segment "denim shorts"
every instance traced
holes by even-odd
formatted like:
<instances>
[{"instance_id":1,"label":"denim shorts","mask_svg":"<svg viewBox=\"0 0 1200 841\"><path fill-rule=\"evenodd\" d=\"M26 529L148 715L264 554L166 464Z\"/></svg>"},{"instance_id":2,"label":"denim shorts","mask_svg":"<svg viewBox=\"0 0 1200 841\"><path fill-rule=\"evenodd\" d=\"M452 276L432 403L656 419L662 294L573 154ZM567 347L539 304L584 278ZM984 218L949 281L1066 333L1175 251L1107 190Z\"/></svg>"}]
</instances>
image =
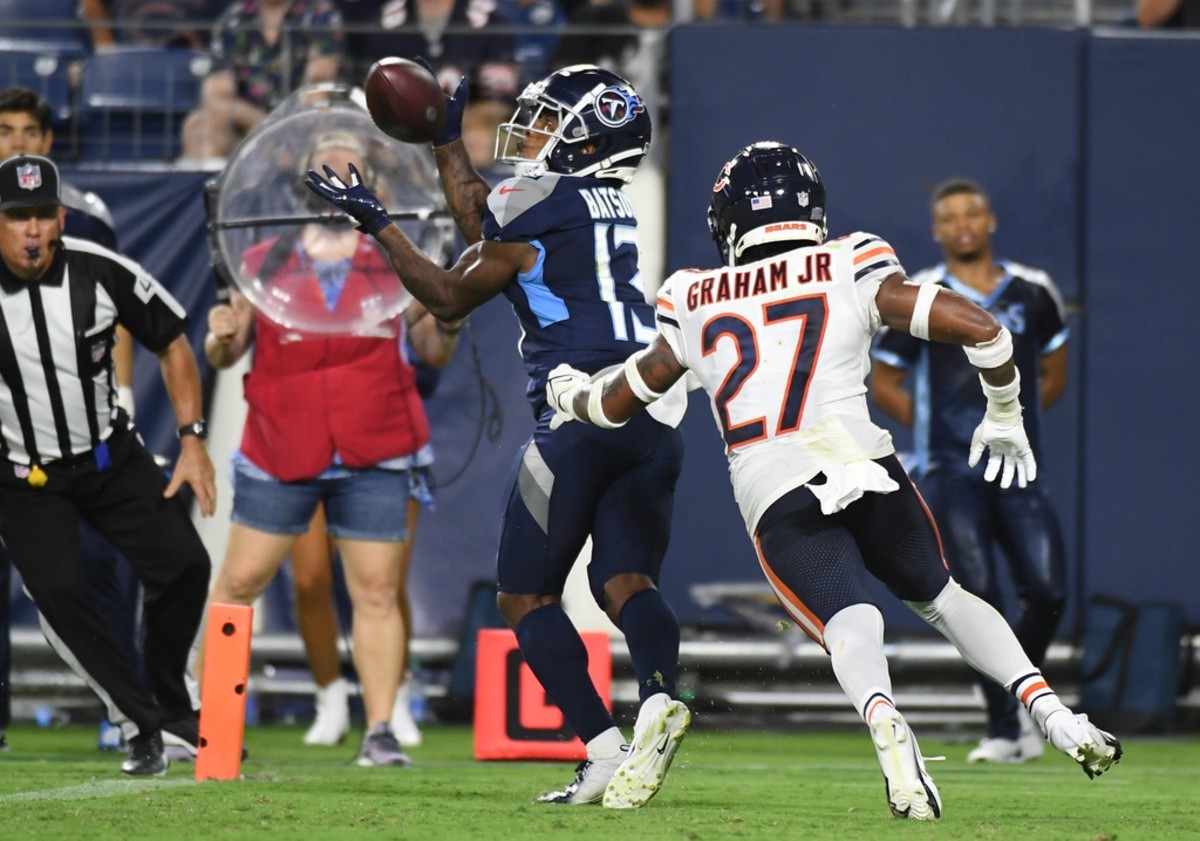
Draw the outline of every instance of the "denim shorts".
<instances>
[{"instance_id":1,"label":"denim shorts","mask_svg":"<svg viewBox=\"0 0 1200 841\"><path fill-rule=\"evenodd\" d=\"M358 540L396 542L407 539L408 503L416 471L412 469L393 470L377 468L343 471L337 477L288 482L277 480L238 459L233 470L234 495L232 521L271 534L299 535L306 531L318 504L325 503L328 534L332 536Z\"/></svg>"}]
</instances>

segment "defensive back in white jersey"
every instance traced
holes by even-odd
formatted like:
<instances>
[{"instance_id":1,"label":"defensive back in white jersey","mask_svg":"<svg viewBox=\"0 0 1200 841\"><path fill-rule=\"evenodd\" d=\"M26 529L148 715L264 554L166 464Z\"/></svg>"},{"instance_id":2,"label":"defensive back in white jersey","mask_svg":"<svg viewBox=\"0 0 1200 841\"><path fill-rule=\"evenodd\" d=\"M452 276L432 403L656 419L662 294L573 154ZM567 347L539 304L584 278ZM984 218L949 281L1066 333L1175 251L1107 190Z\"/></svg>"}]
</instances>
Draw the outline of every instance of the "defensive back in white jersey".
<instances>
[{"instance_id":1,"label":"defensive back in white jersey","mask_svg":"<svg viewBox=\"0 0 1200 841\"><path fill-rule=\"evenodd\" d=\"M693 371L709 395L714 418L724 438L735 494L752 536L759 517L780 496L823 472L825 481L812 487L827 514L840 509L867 490L886 492L897 487L873 461L894 452L890 434L871 423L865 398L871 338L881 325L874 299L881 282L891 275L905 273L890 244L875 235L860 232L816 246L806 246L755 263L709 270L683 270L672 275L659 291L657 301L659 328L682 364Z\"/></svg>"}]
</instances>

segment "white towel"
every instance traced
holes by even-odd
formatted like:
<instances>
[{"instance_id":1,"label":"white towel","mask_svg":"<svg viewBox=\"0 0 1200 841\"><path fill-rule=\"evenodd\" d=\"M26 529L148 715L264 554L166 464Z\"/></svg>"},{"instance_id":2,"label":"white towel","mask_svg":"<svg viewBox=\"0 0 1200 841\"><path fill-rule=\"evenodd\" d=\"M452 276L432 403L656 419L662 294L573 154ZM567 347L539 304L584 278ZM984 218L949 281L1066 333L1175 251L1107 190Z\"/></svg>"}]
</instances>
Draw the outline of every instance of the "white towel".
<instances>
[{"instance_id":1,"label":"white towel","mask_svg":"<svg viewBox=\"0 0 1200 841\"><path fill-rule=\"evenodd\" d=\"M861 460L843 464L831 464L821 467L826 480L823 484L809 483L805 485L820 501L823 515L830 515L844 509L849 505L862 497L865 492L890 493L899 489L899 485L891 478L883 467L873 460Z\"/></svg>"}]
</instances>

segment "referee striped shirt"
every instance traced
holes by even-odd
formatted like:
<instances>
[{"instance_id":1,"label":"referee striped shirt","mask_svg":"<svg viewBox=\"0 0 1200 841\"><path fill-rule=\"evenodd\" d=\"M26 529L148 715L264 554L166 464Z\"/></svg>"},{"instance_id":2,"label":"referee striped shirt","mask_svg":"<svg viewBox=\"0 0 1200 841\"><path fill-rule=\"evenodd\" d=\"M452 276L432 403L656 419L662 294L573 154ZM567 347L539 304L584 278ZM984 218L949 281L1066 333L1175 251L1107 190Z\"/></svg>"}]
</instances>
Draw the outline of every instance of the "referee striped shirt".
<instances>
[{"instance_id":1,"label":"referee striped shirt","mask_svg":"<svg viewBox=\"0 0 1200 841\"><path fill-rule=\"evenodd\" d=\"M185 330L185 310L141 265L104 247L82 239L64 236L49 270L38 282L28 283L15 276L0 262L0 458L19 465L41 464L86 453L108 438L117 412L112 353L115 327L119 320L142 345L158 354Z\"/></svg>"}]
</instances>

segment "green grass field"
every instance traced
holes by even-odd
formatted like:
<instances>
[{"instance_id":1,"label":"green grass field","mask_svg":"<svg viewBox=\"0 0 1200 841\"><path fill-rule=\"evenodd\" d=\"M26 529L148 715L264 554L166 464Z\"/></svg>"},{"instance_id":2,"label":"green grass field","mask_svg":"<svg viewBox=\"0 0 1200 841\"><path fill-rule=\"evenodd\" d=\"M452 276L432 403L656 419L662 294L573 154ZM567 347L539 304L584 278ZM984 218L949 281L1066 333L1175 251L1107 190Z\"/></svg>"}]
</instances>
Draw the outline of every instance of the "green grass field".
<instances>
[{"instance_id":1,"label":"green grass field","mask_svg":"<svg viewBox=\"0 0 1200 841\"><path fill-rule=\"evenodd\" d=\"M0 839L288 838L523 839L541 836L582 839L715 839L738 838L837 839L1200 839L1200 737L1126 740L1126 759L1107 775L1091 782L1070 760L1056 753L1024 766L984 767L964 763L970 745L922 738L923 753L948 757L929 766L944 797L944 818L935 824L893 820L885 803L882 780L866 732L727 732L698 726L683 745L661 794L637 812L615 812L596 807L552 807L531 802L536 793L563 785L574 773L570 764L541 762L475 762L468 726L430 726L423 746L413 750L414 768L360 768L354 765L354 745L325 749L302 747L300 728L283 726L248 730L250 754L241 782L195 784L190 765L174 764L164 778L133 780L119 773L120 754L96 752L94 726L44 730L24 726L8 731L13 750L0 756Z\"/></svg>"}]
</instances>

